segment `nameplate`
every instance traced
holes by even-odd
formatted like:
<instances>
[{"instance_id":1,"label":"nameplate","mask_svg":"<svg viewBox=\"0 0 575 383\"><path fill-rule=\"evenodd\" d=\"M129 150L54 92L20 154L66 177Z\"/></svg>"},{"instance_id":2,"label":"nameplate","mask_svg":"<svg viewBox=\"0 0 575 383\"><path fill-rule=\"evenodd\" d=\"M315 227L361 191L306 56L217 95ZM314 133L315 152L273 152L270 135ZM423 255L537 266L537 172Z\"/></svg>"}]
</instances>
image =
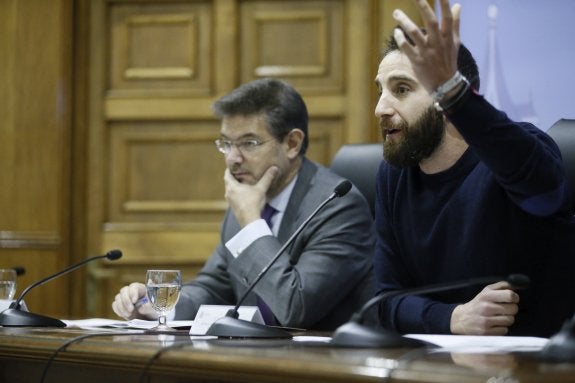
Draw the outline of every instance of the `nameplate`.
<instances>
[{"instance_id":1,"label":"nameplate","mask_svg":"<svg viewBox=\"0 0 575 383\"><path fill-rule=\"evenodd\" d=\"M190 331L190 335L206 335L209 328L215 321L225 316L228 311L234 308L234 306L229 305L201 305L197 313ZM263 318L257 306L242 306L238 309L239 319L261 324L264 324Z\"/></svg>"}]
</instances>

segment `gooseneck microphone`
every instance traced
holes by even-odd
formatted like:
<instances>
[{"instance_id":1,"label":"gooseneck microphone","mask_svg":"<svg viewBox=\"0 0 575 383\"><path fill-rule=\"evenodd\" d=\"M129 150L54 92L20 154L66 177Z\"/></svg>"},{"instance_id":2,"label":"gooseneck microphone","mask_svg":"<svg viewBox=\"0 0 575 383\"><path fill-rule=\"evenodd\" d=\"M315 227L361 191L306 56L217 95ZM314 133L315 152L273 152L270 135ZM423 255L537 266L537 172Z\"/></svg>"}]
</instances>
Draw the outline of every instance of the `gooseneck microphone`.
<instances>
[{"instance_id":1,"label":"gooseneck microphone","mask_svg":"<svg viewBox=\"0 0 575 383\"><path fill-rule=\"evenodd\" d=\"M21 303L26 294L34 288L44 284L64 274L71 272L84 265L95 260L106 258L111 261L116 260L122 257L122 252L119 250L111 250L105 254L88 258L74 265L68 267L61 271L40 280L26 287L16 300L11 304L9 308L0 313L0 326L15 327L65 327L65 323L60 320L21 310Z\"/></svg>"},{"instance_id":2,"label":"gooseneck microphone","mask_svg":"<svg viewBox=\"0 0 575 383\"><path fill-rule=\"evenodd\" d=\"M387 291L374 297L364 304L360 310L352 316L350 320L335 330L330 343L335 346L348 347L385 348L408 347L421 347L429 345L428 343L414 339L405 337L388 329L381 327L369 327L363 324L366 312L375 305L391 298L398 298L410 295L423 295L431 293L485 284L485 285L501 281L506 281L515 289L524 289L528 287L530 283L529 278L522 274L512 274L507 277L484 277L474 278L460 281L441 283L431 285L400 290Z\"/></svg>"},{"instance_id":3,"label":"gooseneck microphone","mask_svg":"<svg viewBox=\"0 0 575 383\"><path fill-rule=\"evenodd\" d=\"M220 337L235 338L292 338L291 334L283 329L272 327L238 319L239 315L238 311L240 307L249 294L285 250L295 239L316 214L329 202L338 197L342 197L348 193L352 186L350 181L344 180L335 187L333 193L316 208L303 223L299 226L268 263L260 272L248 287L246 291L240 298L234 308L229 310L224 317L217 320L211 325L206 334Z\"/></svg>"}]
</instances>

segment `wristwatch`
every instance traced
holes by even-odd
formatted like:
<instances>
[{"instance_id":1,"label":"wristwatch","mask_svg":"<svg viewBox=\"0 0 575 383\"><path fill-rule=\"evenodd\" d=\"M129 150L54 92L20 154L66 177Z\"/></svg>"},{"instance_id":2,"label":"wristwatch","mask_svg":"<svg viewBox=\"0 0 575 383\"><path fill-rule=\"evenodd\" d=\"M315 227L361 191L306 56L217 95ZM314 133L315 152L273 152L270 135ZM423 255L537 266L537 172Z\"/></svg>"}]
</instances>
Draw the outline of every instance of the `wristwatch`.
<instances>
[{"instance_id":1,"label":"wristwatch","mask_svg":"<svg viewBox=\"0 0 575 383\"><path fill-rule=\"evenodd\" d=\"M468 80L458 71L447 81L438 87L432 92L431 96L435 102L440 103L442 102L445 95L452 91L454 89L460 84L464 81L468 86L469 84Z\"/></svg>"}]
</instances>

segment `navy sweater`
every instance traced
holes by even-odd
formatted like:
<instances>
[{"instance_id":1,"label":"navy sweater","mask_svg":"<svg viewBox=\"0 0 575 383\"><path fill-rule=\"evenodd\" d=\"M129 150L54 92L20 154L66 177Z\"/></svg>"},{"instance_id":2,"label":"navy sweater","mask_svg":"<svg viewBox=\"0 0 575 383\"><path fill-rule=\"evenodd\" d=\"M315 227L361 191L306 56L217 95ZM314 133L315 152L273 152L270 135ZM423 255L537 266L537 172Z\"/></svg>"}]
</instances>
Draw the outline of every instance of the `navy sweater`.
<instances>
[{"instance_id":1,"label":"navy sweater","mask_svg":"<svg viewBox=\"0 0 575 383\"><path fill-rule=\"evenodd\" d=\"M454 166L441 173L426 175L417 168L399 169L382 162L378 173L376 210L377 244L374 262L378 292L415 287L482 276L504 276L514 273L524 273L530 277L532 283L528 289L520 291L519 313L510 329L509 335L549 336L558 331L561 325L575 311L575 223L564 169L558 147L548 135L530 124L513 122L503 113L494 108L478 94L472 93L449 118L470 146ZM382 325L403 333L450 333L451 312L458 305L469 301L485 286L477 286L422 296L410 296L382 303L378 311Z\"/></svg>"}]
</instances>

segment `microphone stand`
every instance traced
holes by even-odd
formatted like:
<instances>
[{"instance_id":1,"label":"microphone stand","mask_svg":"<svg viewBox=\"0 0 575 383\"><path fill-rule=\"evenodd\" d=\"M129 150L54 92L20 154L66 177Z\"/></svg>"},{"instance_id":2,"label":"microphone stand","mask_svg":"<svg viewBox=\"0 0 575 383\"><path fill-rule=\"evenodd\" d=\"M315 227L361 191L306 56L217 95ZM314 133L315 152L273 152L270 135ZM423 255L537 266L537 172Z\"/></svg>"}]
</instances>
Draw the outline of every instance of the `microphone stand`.
<instances>
[{"instance_id":1,"label":"microphone stand","mask_svg":"<svg viewBox=\"0 0 575 383\"><path fill-rule=\"evenodd\" d=\"M58 319L53 318L21 310L21 303L25 295L32 289L56 278L62 275L77 269L87 263L97 259L106 258L110 260L114 260L119 259L122 255L121 251L117 250L111 250L107 254L89 258L84 260L61 271L40 280L28 286L10 306L10 307L0 313L0 326L11 327L66 327L65 323Z\"/></svg>"},{"instance_id":2,"label":"microphone stand","mask_svg":"<svg viewBox=\"0 0 575 383\"><path fill-rule=\"evenodd\" d=\"M472 279L450 283L442 283L424 287L418 287L405 290L399 290L389 291L376 296L371 299L346 323L335 330L330 343L332 345L343 347L382 348L419 347L429 346L430 343L410 338L405 337L398 333L383 327L370 327L363 324L365 315L368 309L381 302L393 297L400 298L408 295L425 294L466 287L478 284L487 284L494 283L501 280L506 280L517 289L528 287L529 280L526 276L519 274L512 274L508 278L492 277L485 277Z\"/></svg>"},{"instance_id":3,"label":"microphone stand","mask_svg":"<svg viewBox=\"0 0 575 383\"><path fill-rule=\"evenodd\" d=\"M268 326L240 319L238 311L241 305L248 295L286 249L309 222L324 206L336 197L341 197L346 194L351 188L351 183L348 181L343 181L337 185L332 194L318 206L302 224L297 229L283 245L276 254L260 272L246 291L238 301L234 308L229 310L225 316L215 321L208 329L206 333L208 335L230 338L293 338L290 333L280 328Z\"/></svg>"},{"instance_id":4,"label":"microphone stand","mask_svg":"<svg viewBox=\"0 0 575 383\"><path fill-rule=\"evenodd\" d=\"M66 327L65 323L58 319L33 313L15 308L9 308L0 313L0 326L9 327Z\"/></svg>"}]
</instances>

